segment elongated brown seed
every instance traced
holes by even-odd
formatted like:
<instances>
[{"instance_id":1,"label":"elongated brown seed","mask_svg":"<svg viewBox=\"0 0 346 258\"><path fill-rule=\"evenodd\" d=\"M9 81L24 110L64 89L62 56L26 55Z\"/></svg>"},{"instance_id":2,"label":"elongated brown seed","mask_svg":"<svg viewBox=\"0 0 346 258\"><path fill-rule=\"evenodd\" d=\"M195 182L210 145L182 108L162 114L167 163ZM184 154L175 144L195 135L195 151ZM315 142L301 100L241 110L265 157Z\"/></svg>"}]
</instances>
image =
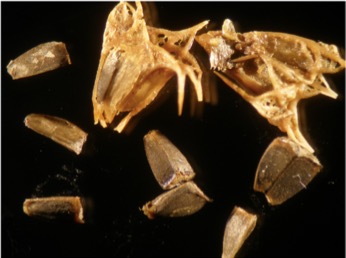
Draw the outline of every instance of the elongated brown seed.
<instances>
[{"instance_id":1,"label":"elongated brown seed","mask_svg":"<svg viewBox=\"0 0 346 258\"><path fill-rule=\"evenodd\" d=\"M191 215L197 212L204 206L206 202L211 202L212 200L208 197L200 190L196 184L190 181L179 186L160 195L153 200L145 204L142 209L144 213L149 219L153 219L157 216L166 217L181 217Z\"/></svg>"},{"instance_id":2,"label":"elongated brown seed","mask_svg":"<svg viewBox=\"0 0 346 258\"><path fill-rule=\"evenodd\" d=\"M63 42L47 42L39 45L29 50L15 59L10 61L7 67L8 73L11 75L12 79L18 79L32 76L46 72L51 71L64 66L71 64L70 57L65 45Z\"/></svg>"},{"instance_id":3,"label":"elongated brown seed","mask_svg":"<svg viewBox=\"0 0 346 258\"><path fill-rule=\"evenodd\" d=\"M156 179L162 188L166 190L173 188L183 183L192 179L195 175L194 171L185 157L179 150L170 140L157 130L153 130L144 136L144 143L146 155L151 168L154 175Z\"/></svg>"},{"instance_id":4,"label":"elongated brown seed","mask_svg":"<svg viewBox=\"0 0 346 258\"><path fill-rule=\"evenodd\" d=\"M77 155L81 153L84 144L87 138L87 134L81 129L75 125L65 119L53 116L38 114L31 114L25 117L25 125L29 128L40 134L49 138L59 144L63 146L76 153Z\"/></svg>"},{"instance_id":5,"label":"elongated brown seed","mask_svg":"<svg viewBox=\"0 0 346 258\"><path fill-rule=\"evenodd\" d=\"M254 185L254 190L264 193L268 201L272 205L278 205L284 202L288 199L292 197L307 186L316 175L322 168L322 166L317 158L309 151L292 140L286 137L278 137L270 144L260 160L256 173Z\"/></svg>"},{"instance_id":6,"label":"elongated brown seed","mask_svg":"<svg viewBox=\"0 0 346 258\"><path fill-rule=\"evenodd\" d=\"M84 223L84 219L83 208L80 197L76 196L59 196L57 197L31 198L25 200L23 206L23 210L28 216L47 219L71 220L71 219L77 223Z\"/></svg>"},{"instance_id":7,"label":"elongated brown seed","mask_svg":"<svg viewBox=\"0 0 346 258\"><path fill-rule=\"evenodd\" d=\"M236 206L233 210L227 222L224 233L222 258L233 258L237 253L242 246L245 241L253 231L256 225L257 220L257 216L254 214L252 214L241 208Z\"/></svg>"}]
</instances>

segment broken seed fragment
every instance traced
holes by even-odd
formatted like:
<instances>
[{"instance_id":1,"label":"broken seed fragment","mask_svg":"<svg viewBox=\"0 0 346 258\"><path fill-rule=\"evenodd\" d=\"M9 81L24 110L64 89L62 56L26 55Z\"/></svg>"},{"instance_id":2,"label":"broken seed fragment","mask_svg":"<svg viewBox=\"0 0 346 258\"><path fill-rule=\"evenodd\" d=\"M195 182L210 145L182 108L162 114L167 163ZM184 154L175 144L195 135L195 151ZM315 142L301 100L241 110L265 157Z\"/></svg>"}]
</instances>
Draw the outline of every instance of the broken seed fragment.
<instances>
[{"instance_id":1,"label":"broken seed fragment","mask_svg":"<svg viewBox=\"0 0 346 258\"><path fill-rule=\"evenodd\" d=\"M151 168L154 175L161 187L165 190L173 188L183 183L192 179L195 175L194 171L185 157L179 150L170 140L157 130L152 130L144 136L144 143L146 155Z\"/></svg>"},{"instance_id":2,"label":"broken seed fragment","mask_svg":"<svg viewBox=\"0 0 346 258\"><path fill-rule=\"evenodd\" d=\"M142 209L145 215L150 219L152 219L158 216L165 217L181 217L191 215L195 213L201 209L207 202L213 201L203 193L198 187L195 183L190 181L179 186L160 195L153 200L145 204Z\"/></svg>"},{"instance_id":3,"label":"broken seed fragment","mask_svg":"<svg viewBox=\"0 0 346 258\"><path fill-rule=\"evenodd\" d=\"M80 197L76 196L57 196L59 197L54 197L32 198L26 199L23 204L23 209L24 213L31 217L34 217L55 220L53 219L64 220L72 220L77 223L84 223L84 215L83 208Z\"/></svg>"},{"instance_id":4,"label":"broken seed fragment","mask_svg":"<svg viewBox=\"0 0 346 258\"><path fill-rule=\"evenodd\" d=\"M32 76L57 69L64 66L71 64L70 57L65 45L63 42L47 42L39 45L29 50L15 59L10 61L10 62L7 66L7 71L11 76L13 80Z\"/></svg>"},{"instance_id":5,"label":"broken seed fragment","mask_svg":"<svg viewBox=\"0 0 346 258\"><path fill-rule=\"evenodd\" d=\"M307 186L322 168L322 166L317 158L309 151L292 140L286 137L278 137L270 144L260 160L256 173L254 185L254 190L264 193L268 201L272 205L278 205L284 202L288 199L292 197Z\"/></svg>"},{"instance_id":6,"label":"broken seed fragment","mask_svg":"<svg viewBox=\"0 0 346 258\"><path fill-rule=\"evenodd\" d=\"M75 125L65 119L53 116L37 114L31 114L26 117L24 122L27 127L40 134L49 138L59 144L74 152L78 155L81 153L84 144L87 138L87 134L81 129Z\"/></svg>"},{"instance_id":7,"label":"broken seed fragment","mask_svg":"<svg viewBox=\"0 0 346 258\"><path fill-rule=\"evenodd\" d=\"M224 233L222 258L233 258L237 253L242 246L245 241L253 231L256 225L257 220L257 216L254 214L252 214L241 208L236 206L233 210L227 222Z\"/></svg>"}]
</instances>

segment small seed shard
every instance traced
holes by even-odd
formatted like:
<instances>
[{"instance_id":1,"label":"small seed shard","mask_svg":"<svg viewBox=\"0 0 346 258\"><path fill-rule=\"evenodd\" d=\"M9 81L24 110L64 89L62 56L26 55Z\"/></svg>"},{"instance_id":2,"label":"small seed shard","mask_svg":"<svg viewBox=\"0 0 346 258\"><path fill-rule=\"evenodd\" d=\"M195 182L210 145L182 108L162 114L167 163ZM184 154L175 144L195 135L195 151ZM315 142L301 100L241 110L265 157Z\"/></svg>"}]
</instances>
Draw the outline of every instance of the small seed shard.
<instances>
[{"instance_id":1,"label":"small seed shard","mask_svg":"<svg viewBox=\"0 0 346 258\"><path fill-rule=\"evenodd\" d=\"M264 193L270 205L279 205L295 195L307 186L322 168L322 166L317 158L309 151L287 137L278 137L270 144L260 160L256 173L254 185L254 190Z\"/></svg>"},{"instance_id":2,"label":"small seed shard","mask_svg":"<svg viewBox=\"0 0 346 258\"><path fill-rule=\"evenodd\" d=\"M196 184L190 181L179 186L160 195L153 200L145 204L142 209L145 215L150 219L152 219L158 216L163 217L179 217L188 216L193 214L199 211L207 202L213 201L208 197L200 190Z\"/></svg>"},{"instance_id":3,"label":"small seed shard","mask_svg":"<svg viewBox=\"0 0 346 258\"><path fill-rule=\"evenodd\" d=\"M87 139L87 134L81 129L75 125L65 119L53 116L37 114L31 114L25 117L24 122L27 127L40 134L49 138L59 144L74 152L78 155L81 153L83 146Z\"/></svg>"},{"instance_id":4,"label":"small seed shard","mask_svg":"<svg viewBox=\"0 0 346 258\"><path fill-rule=\"evenodd\" d=\"M84 224L84 215L83 208L80 197L76 196L58 196L56 197L31 198L25 200L23 205L23 209L24 213L31 217L41 218L45 219L54 220L73 220L74 222Z\"/></svg>"},{"instance_id":5,"label":"small seed shard","mask_svg":"<svg viewBox=\"0 0 346 258\"><path fill-rule=\"evenodd\" d=\"M173 143L165 136L157 130L152 130L144 136L144 143L146 155L151 168L154 175L161 187L165 190L171 189L179 185L192 179L195 175L195 174L191 166L185 157Z\"/></svg>"},{"instance_id":6,"label":"small seed shard","mask_svg":"<svg viewBox=\"0 0 346 258\"><path fill-rule=\"evenodd\" d=\"M7 66L7 70L8 72L14 80L28 77L40 74L57 69L64 66L72 64L71 63L70 57L65 45L63 42L48 42L39 45L29 50L15 59L10 61L10 62Z\"/></svg>"},{"instance_id":7,"label":"small seed shard","mask_svg":"<svg viewBox=\"0 0 346 258\"><path fill-rule=\"evenodd\" d=\"M233 210L227 222L225 229L223 241L223 247L222 258L233 258L237 253L242 246L245 241L253 231L256 225L257 220L257 216L254 214L252 214L241 208L236 206Z\"/></svg>"}]
</instances>

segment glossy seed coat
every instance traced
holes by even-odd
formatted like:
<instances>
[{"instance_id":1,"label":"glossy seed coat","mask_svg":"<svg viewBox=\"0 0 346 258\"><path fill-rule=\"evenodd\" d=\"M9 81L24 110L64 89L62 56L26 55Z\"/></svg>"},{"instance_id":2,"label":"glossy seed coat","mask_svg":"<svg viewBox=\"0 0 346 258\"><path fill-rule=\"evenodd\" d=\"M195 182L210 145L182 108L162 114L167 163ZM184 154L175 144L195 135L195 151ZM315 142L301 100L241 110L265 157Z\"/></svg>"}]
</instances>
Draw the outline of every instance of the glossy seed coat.
<instances>
[{"instance_id":1,"label":"glossy seed coat","mask_svg":"<svg viewBox=\"0 0 346 258\"><path fill-rule=\"evenodd\" d=\"M144 136L144 143L146 155L151 168L154 175L161 187L165 190L173 188L183 183L192 179L195 175L195 174L191 166L185 157L175 145L165 136L157 130L152 130Z\"/></svg>"}]
</instances>

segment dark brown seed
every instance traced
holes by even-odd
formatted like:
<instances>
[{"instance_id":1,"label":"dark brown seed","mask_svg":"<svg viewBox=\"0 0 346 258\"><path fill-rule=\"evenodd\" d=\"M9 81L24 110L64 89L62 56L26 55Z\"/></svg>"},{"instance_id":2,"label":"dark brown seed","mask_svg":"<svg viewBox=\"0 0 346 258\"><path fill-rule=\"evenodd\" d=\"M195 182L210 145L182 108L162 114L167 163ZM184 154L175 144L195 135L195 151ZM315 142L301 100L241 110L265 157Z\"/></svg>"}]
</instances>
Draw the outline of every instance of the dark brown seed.
<instances>
[{"instance_id":1,"label":"dark brown seed","mask_svg":"<svg viewBox=\"0 0 346 258\"><path fill-rule=\"evenodd\" d=\"M8 73L11 75L12 79L18 79L32 76L46 72L54 70L63 66L71 64L71 61L65 45L64 43L60 42L47 42L39 45L29 50L15 59L16 60L11 60L7 67Z\"/></svg>"},{"instance_id":2,"label":"dark brown seed","mask_svg":"<svg viewBox=\"0 0 346 258\"><path fill-rule=\"evenodd\" d=\"M268 202L272 205L278 205L284 202L288 199L292 197L307 186L316 175L322 168L322 166L316 157L309 151L288 138L284 137L277 138L270 144L260 160L257 170L254 185L254 190L265 193Z\"/></svg>"},{"instance_id":3,"label":"dark brown seed","mask_svg":"<svg viewBox=\"0 0 346 258\"><path fill-rule=\"evenodd\" d=\"M71 220L75 221L77 223L84 223L84 213L83 208L80 197L76 196L61 196L57 197L32 198L25 200L23 206L23 210L28 216L33 217L48 219Z\"/></svg>"},{"instance_id":4,"label":"dark brown seed","mask_svg":"<svg viewBox=\"0 0 346 258\"><path fill-rule=\"evenodd\" d=\"M168 191L160 195L153 200L145 204L142 209L144 213L149 219L153 219L157 216L166 217L181 217L191 215L197 212L204 206L206 202L211 202L212 200L205 195L197 186L196 184L190 181L181 185L174 189Z\"/></svg>"},{"instance_id":5,"label":"dark brown seed","mask_svg":"<svg viewBox=\"0 0 346 258\"><path fill-rule=\"evenodd\" d=\"M76 153L77 155L81 153L84 144L87 138L87 134L77 126L64 119L58 117L46 115L36 114L31 114L25 117L25 125L29 128L40 134L49 138L59 144L63 146Z\"/></svg>"},{"instance_id":6,"label":"dark brown seed","mask_svg":"<svg viewBox=\"0 0 346 258\"><path fill-rule=\"evenodd\" d=\"M241 208L236 206L233 210L227 222L225 229L223 241L223 247L222 258L233 258L242 246L245 241L253 231L256 225L257 219L257 215L249 213L245 210Z\"/></svg>"},{"instance_id":7,"label":"dark brown seed","mask_svg":"<svg viewBox=\"0 0 346 258\"><path fill-rule=\"evenodd\" d=\"M179 150L170 140L157 130L153 130L144 136L144 144L147 158L153 173L156 179L160 185L163 189L170 189L175 187L183 183L192 179L195 175L194 171L185 157Z\"/></svg>"}]
</instances>

